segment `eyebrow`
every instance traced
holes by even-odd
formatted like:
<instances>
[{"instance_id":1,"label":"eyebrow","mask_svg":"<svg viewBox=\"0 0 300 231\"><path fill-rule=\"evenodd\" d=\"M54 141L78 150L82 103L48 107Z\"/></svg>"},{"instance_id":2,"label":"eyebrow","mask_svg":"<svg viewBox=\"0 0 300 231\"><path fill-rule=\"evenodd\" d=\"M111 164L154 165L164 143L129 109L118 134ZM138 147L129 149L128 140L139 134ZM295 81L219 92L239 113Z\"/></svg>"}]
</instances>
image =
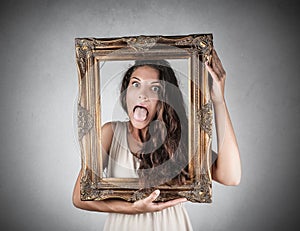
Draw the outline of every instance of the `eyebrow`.
<instances>
[{"instance_id":1,"label":"eyebrow","mask_svg":"<svg viewBox=\"0 0 300 231\"><path fill-rule=\"evenodd\" d=\"M160 84L161 86L160 80L156 80L150 83L151 84ZM135 79L139 81L140 83L141 81L142 80L137 77L132 76L131 79Z\"/></svg>"},{"instance_id":2,"label":"eyebrow","mask_svg":"<svg viewBox=\"0 0 300 231\"><path fill-rule=\"evenodd\" d=\"M131 77L130 80L133 79L137 79L135 80L141 81L139 78L135 77Z\"/></svg>"}]
</instances>

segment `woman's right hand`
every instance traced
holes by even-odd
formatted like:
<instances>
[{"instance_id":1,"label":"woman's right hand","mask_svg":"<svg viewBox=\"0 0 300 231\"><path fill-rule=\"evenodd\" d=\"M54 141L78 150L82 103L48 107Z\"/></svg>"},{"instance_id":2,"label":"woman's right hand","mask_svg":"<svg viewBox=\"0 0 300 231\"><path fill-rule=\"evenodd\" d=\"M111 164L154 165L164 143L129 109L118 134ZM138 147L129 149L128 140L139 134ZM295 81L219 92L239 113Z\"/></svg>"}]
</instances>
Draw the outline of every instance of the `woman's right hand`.
<instances>
[{"instance_id":1,"label":"woman's right hand","mask_svg":"<svg viewBox=\"0 0 300 231\"><path fill-rule=\"evenodd\" d=\"M165 202L153 202L156 200L160 193L160 190L156 190L150 194L147 198L137 201L133 203L133 208L136 213L140 213L155 212L161 211L166 208L171 207L183 202L185 202L188 200L185 198L180 198L172 200Z\"/></svg>"}]
</instances>

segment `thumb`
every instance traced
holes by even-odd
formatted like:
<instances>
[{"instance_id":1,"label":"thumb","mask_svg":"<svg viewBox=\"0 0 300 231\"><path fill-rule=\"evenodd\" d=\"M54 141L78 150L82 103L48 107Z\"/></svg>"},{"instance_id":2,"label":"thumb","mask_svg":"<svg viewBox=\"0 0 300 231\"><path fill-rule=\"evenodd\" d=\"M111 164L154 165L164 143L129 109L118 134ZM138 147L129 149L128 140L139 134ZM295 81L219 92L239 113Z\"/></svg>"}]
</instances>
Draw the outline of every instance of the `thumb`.
<instances>
[{"instance_id":1,"label":"thumb","mask_svg":"<svg viewBox=\"0 0 300 231\"><path fill-rule=\"evenodd\" d=\"M160 190L156 189L158 190L156 190L153 192L146 198L145 199L146 202L151 203L157 199L157 198L160 194Z\"/></svg>"}]
</instances>

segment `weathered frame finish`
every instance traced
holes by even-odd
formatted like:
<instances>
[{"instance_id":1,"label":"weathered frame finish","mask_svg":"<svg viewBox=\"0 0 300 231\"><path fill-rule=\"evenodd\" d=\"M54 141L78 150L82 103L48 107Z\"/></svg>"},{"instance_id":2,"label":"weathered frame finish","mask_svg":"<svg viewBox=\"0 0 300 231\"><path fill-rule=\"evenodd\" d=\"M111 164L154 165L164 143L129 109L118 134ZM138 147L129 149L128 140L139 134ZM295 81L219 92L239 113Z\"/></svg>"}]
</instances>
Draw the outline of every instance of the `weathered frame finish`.
<instances>
[{"instance_id":1,"label":"weathered frame finish","mask_svg":"<svg viewBox=\"0 0 300 231\"><path fill-rule=\"evenodd\" d=\"M136 178L103 178L100 146L101 134L101 98L99 86L99 73L98 64L99 60L120 60L156 58L186 58L189 63L189 101L189 154L190 158L189 171L191 178L185 185L161 185L155 188L161 189L161 193L157 201L165 201L180 197L184 197L193 202L210 203L212 194L211 157L212 121L212 105L210 99L208 79L208 74L204 62L211 59L211 52L213 47L212 34L194 34L190 35L170 36L145 36L110 38L75 38L76 57L79 85L78 114L78 135L81 151L82 161L81 194L81 200L102 200L110 198L124 199L132 202L146 197L154 189L140 189Z\"/></svg>"}]
</instances>

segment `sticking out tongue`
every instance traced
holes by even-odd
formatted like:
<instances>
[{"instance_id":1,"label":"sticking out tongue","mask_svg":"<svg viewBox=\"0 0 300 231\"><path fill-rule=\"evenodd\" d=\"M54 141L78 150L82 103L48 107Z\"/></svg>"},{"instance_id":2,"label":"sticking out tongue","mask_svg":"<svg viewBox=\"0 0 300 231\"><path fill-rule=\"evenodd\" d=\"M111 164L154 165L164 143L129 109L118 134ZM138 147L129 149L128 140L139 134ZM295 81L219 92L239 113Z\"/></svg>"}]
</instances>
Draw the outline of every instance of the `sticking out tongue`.
<instances>
[{"instance_id":1,"label":"sticking out tongue","mask_svg":"<svg viewBox=\"0 0 300 231\"><path fill-rule=\"evenodd\" d=\"M136 107L134 111L134 119L138 121L142 121L146 120L147 114L147 109L146 109L142 107Z\"/></svg>"}]
</instances>

